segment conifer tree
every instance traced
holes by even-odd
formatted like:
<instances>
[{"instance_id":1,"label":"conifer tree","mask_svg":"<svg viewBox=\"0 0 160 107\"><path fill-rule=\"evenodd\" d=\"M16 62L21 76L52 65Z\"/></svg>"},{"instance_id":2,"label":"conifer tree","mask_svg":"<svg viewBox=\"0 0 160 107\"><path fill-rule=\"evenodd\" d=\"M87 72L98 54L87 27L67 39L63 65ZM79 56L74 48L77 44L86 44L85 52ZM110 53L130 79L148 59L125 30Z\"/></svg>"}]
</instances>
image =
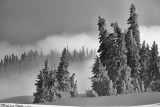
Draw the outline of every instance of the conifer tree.
<instances>
[{"instance_id":1,"label":"conifer tree","mask_svg":"<svg viewBox=\"0 0 160 107\"><path fill-rule=\"evenodd\" d=\"M103 17L102 19L100 15L98 18L99 18L98 22L97 26L98 24L98 29L100 33L99 34L100 38L99 36L99 43L103 43L103 42L108 35L107 26L106 25L106 21ZM100 47L99 51L102 51L104 47L103 48L103 44L101 44Z\"/></svg>"},{"instance_id":2,"label":"conifer tree","mask_svg":"<svg viewBox=\"0 0 160 107\"><path fill-rule=\"evenodd\" d=\"M100 38L99 36L99 41L100 45L98 51L100 53L99 56L101 62L106 71L110 71L108 73L108 75L113 82L114 82L113 77L114 77L112 71L108 69L111 69L109 68L111 63L112 63L112 62L111 58L112 60L114 56L113 52L114 54L114 50L116 45L115 46L117 35L113 33L108 34L110 33L107 31L106 22L106 21L103 17L102 19L99 15L98 25L100 34L99 32L99 34Z\"/></svg>"},{"instance_id":3,"label":"conifer tree","mask_svg":"<svg viewBox=\"0 0 160 107\"><path fill-rule=\"evenodd\" d=\"M74 84L74 78L75 74L74 72L70 78L71 91L71 97L75 97L78 96L77 85L77 80Z\"/></svg>"},{"instance_id":4,"label":"conifer tree","mask_svg":"<svg viewBox=\"0 0 160 107\"><path fill-rule=\"evenodd\" d=\"M47 101L51 102L54 101L60 100L58 95L56 94L60 92L59 87L60 87L56 77L57 73L57 72L56 68L55 70L50 70L48 77L49 78L48 85L48 97Z\"/></svg>"},{"instance_id":5,"label":"conifer tree","mask_svg":"<svg viewBox=\"0 0 160 107\"><path fill-rule=\"evenodd\" d=\"M108 85L109 81L110 80L108 74L107 76L107 72L102 65L100 60L98 56L95 58L95 62L92 68L92 71L91 72L93 73L93 77L91 77L92 85L92 89L100 96L104 96L108 94L110 93L107 93L108 88L109 89Z\"/></svg>"},{"instance_id":6,"label":"conifer tree","mask_svg":"<svg viewBox=\"0 0 160 107\"><path fill-rule=\"evenodd\" d=\"M69 64L66 57L67 55L66 47L65 49L64 47L62 54L62 56L60 58L60 62L58 68L57 75L57 79L59 83L60 87L60 88L63 92L67 93L67 97L70 97L70 90L71 88L70 83L70 79L69 74L71 73L68 72L68 68Z\"/></svg>"},{"instance_id":7,"label":"conifer tree","mask_svg":"<svg viewBox=\"0 0 160 107\"><path fill-rule=\"evenodd\" d=\"M142 47L140 51L140 63L141 67L140 76L140 80L143 81L144 88L146 89L149 85L149 79L150 81L149 74L149 70L150 72L149 68L150 64L149 66L150 61L150 57L149 52L150 54L149 46L146 47L145 42L144 40L142 46Z\"/></svg>"},{"instance_id":8,"label":"conifer tree","mask_svg":"<svg viewBox=\"0 0 160 107\"><path fill-rule=\"evenodd\" d=\"M35 82L38 82L34 85L36 85L36 93L34 93L34 94L33 97L34 95L34 99L33 103L44 103L45 102L44 95L44 89L45 91L44 87L45 88L43 84L43 73L41 70L40 73L38 76L38 80Z\"/></svg>"},{"instance_id":9,"label":"conifer tree","mask_svg":"<svg viewBox=\"0 0 160 107\"><path fill-rule=\"evenodd\" d=\"M47 89L48 85L47 87L48 79L48 75L47 74L49 73L49 69L50 69L48 65L48 61L49 60L45 61L45 65L44 70L43 68L41 72L40 70L40 74L38 76L38 81L37 79L35 86L36 84L36 93L34 93L33 97L34 95L34 101L32 102L37 103L44 103L46 100L47 95L46 94Z\"/></svg>"},{"instance_id":10,"label":"conifer tree","mask_svg":"<svg viewBox=\"0 0 160 107\"><path fill-rule=\"evenodd\" d=\"M132 34L132 30L128 30L125 37L126 45L128 51L127 54L127 65L130 66L131 70L131 77L134 78L139 78L140 70L140 65L139 61L140 59L139 50L137 46L137 44Z\"/></svg>"},{"instance_id":11,"label":"conifer tree","mask_svg":"<svg viewBox=\"0 0 160 107\"><path fill-rule=\"evenodd\" d=\"M128 51L127 54L127 64L131 69L131 76L133 79L134 91L138 90L139 93L140 91L140 85L139 87L140 76L139 78L141 68L140 65L139 61L140 59L139 50L137 46L137 44L132 34L133 34L132 31L133 30L128 30L125 37L126 44L127 50Z\"/></svg>"},{"instance_id":12,"label":"conifer tree","mask_svg":"<svg viewBox=\"0 0 160 107\"><path fill-rule=\"evenodd\" d=\"M100 55L100 59L101 61L103 66L106 67L106 64L109 57L108 52L109 48L110 50L109 41L109 34L107 30L106 21L103 17L102 19L100 15L99 17L98 24L97 23L99 32L99 39L98 37L100 45L98 51L100 53L99 57ZM107 41L108 39L108 43Z\"/></svg>"},{"instance_id":13,"label":"conifer tree","mask_svg":"<svg viewBox=\"0 0 160 107\"><path fill-rule=\"evenodd\" d=\"M125 35L120 31L122 30L118 27L118 23L116 22L117 23L112 23L111 26L113 27L114 31L114 36L115 34L117 38L115 42L116 42L115 49L114 47L114 52L112 53L114 57L113 58L111 62L111 65L109 67L109 72L113 74L112 75L110 78L112 78L113 82L116 83L117 87L117 93L120 94L124 93L126 90L124 92L122 85L126 84L130 84L128 83L127 82L130 77L131 70L129 66L127 64L127 55L126 57L127 52L125 40ZM124 87L126 87L125 85Z\"/></svg>"},{"instance_id":14,"label":"conifer tree","mask_svg":"<svg viewBox=\"0 0 160 107\"><path fill-rule=\"evenodd\" d=\"M57 94L58 91L59 93L59 84L56 77L56 70L54 70L54 71L50 69L48 60L46 60L45 63L44 69L41 70L39 75L38 76L38 80L35 82L38 82L34 85L36 85L36 93L34 93L34 103L38 103L51 102L56 100L60 100L59 99L56 94Z\"/></svg>"},{"instance_id":15,"label":"conifer tree","mask_svg":"<svg viewBox=\"0 0 160 107\"><path fill-rule=\"evenodd\" d=\"M135 39L138 49L142 48L141 47L140 40L140 35L138 21L138 14L136 13L136 9L134 4L131 4L130 11L130 16L128 20L127 21L130 26L129 26L128 30L132 30L132 32L131 32L133 36L134 40Z\"/></svg>"},{"instance_id":16,"label":"conifer tree","mask_svg":"<svg viewBox=\"0 0 160 107\"><path fill-rule=\"evenodd\" d=\"M155 42L154 40L151 50L151 58L150 62L151 62L150 68L151 76L153 80L156 79L154 80L158 79L159 73L159 59L158 54L159 54L158 50L158 46Z\"/></svg>"},{"instance_id":17,"label":"conifer tree","mask_svg":"<svg viewBox=\"0 0 160 107\"><path fill-rule=\"evenodd\" d=\"M34 103L39 103L50 102L59 100L63 99L67 97L74 97L78 95L77 88L77 84L75 83L74 85L74 77L73 78L70 82L70 79L68 69L69 64L67 58L66 59L67 53L66 48L65 48L62 53L62 57L60 58L60 62L57 70L52 70L49 65L49 61L47 60L46 60L44 65L44 69L41 70L39 75L38 76L38 80L35 82L38 82L34 85L36 85L36 93L32 96L36 97L34 99ZM72 91L71 88L71 83L72 85ZM74 76L74 74L72 75Z\"/></svg>"},{"instance_id":18,"label":"conifer tree","mask_svg":"<svg viewBox=\"0 0 160 107\"><path fill-rule=\"evenodd\" d=\"M155 42L154 40L152 47L151 48L151 52L150 67L150 74L149 75L151 80L152 90L155 91L158 89L156 88L160 88L160 87L156 87L156 83L157 85L158 86L159 86L156 82L160 80L160 68L159 70L160 66L160 60L158 54L159 54L158 50L158 46Z\"/></svg>"},{"instance_id":19,"label":"conifer tree","mask_svg":"<svg viewBox=\"0 0 160 107\"><path fill-rule=\"evenodd\" d=\"M44 103L44 102L49 100L48 97L50 96L49 93L49 88L53 85L49 84L50 82L49 74L50 70L49 64L47 59L45 62L44 70L43 68L41 72L40 70L40 74L38 76L38 80L36 82L38 83L35 84L37 89L36 90L36 94L35 92L33 96L35 97L34 102L35 103Z\"/></svg>"}]
</instances>

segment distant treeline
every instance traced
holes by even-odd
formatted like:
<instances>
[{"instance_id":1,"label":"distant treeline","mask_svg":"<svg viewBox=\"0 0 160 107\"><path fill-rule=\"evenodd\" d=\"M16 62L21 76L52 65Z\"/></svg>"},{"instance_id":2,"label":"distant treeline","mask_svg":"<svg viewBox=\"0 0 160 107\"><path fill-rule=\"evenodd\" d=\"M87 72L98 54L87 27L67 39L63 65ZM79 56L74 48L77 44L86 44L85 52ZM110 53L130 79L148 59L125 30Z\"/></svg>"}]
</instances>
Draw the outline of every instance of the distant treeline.
<instances>
[{"instance_id":1,"label":"distant treeline","mask_svg":"<svg viewBox=\"0 0 160 107\"><path fill-rule=\"evenodd\" d=\"M24 73L33 69L38 69L43 66L44 62L44 61L48 59L50 63L50 65L55 66L59 63L59 58L61 55L61 53L60 53L55 50L51 50L49 54L48 55L44 55L42 49L40 52L31 50L27 52L23 52L19 58L16 54L9 55L5 55L4 58L1 58L0 65L0 77L4 76L3 77L14 74L14 73L18 73L19 74ZM87 60L95 56L96 54L96 50L86 48L86 50L84 46L83 45L82 49L78 50L74 49L76 50L70 51L67 46L66 50L67 48L67 59L70 63L74 62L75 63L79 63L83 61Z\"/></svg>"}]
</instances>

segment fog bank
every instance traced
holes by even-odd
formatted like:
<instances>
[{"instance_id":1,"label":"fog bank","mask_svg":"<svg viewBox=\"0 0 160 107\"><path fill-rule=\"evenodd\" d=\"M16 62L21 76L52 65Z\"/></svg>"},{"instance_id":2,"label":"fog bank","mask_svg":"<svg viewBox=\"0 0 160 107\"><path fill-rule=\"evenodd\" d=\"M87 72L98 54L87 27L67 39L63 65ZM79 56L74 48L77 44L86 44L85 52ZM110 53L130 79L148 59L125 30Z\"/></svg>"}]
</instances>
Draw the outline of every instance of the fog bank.
<instances>
[{"instance_id":1,"label":"fog bank","mask_svg":"<svg viewBox=\"0 0 160 107\"><path fill-rule=\"evenodd\" d=\"M31 49L40 51L42 49L44 53L45 54L49 54L49 53L51 49L55 49L60 52L61 52L64 47L68 46L70 50L74 50L76 48L77 50L82 48L82 46L88 47L90 49L98 49L99 44L98 41L98 33L84 33L80 34L71 34L53 35L49 36L43 40L38 41L35 43L22 46L17 44L18 45L13 45L9 42L6 41L0 42L0 48L1 52L0 54L0 58L3 58L4 55L9 55L13 53L17 55L21 55L23 51L27 51ZM33 95L33 92L35 92L35 88L34 84L40 69L34 69L29 72L27 70L26 73L22 75L18 75L14 74L11 76L5 79L0 79L0 99L5 98L23 95ZM84 93L85 91L86 90L91 88L91 81L87 78L92 76L90 67L92 66L94 62L94 58L91 59L80 64L75 64L71 63L69 67L69 71L71 74L74 73L76 74L75 79L76 80L77 80L78 89L79 93ZM150 27L144 26L140 26L140 31L141 43L144 39L151 46L154 40L160 47L160 26L148 26Z\"/></svg>"}]
</instances>

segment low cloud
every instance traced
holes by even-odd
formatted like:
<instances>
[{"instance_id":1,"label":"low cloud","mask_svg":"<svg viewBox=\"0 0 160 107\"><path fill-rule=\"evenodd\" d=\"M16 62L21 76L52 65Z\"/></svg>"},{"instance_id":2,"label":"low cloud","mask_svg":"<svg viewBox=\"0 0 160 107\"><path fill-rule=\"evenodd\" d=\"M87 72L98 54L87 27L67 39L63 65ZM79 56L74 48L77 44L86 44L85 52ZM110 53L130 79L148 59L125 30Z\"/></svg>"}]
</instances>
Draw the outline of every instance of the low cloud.
<instances>
[{"instance_id":1,"label":"low cloud","mask_svg":"<svg viewBox=\"0 0 160 107\"><path fill-rule=\"evenodd\" d=\"M70 50L78 49L76 50L78 50L82 48L82 46L88 47L90 49L97 49L98 47L98 37L96 33L82 33L80 34L70 34L54 35L49 36L42 40L38 41L31 45L30 44L22 46L17 44L18 45L13 45L9 42L8 41L0 42L0 48L1 52L0 54L0 58L4 58L2 57L7 54L9 55L13 53L17 55L21 55L22 52L27 51L33 49L31 50L36 50L40 51L42 49L45 55L49 53L51 49L55 49L60 52L61 52L64 47L68 46Z\"/></svg>"},{"instance_id":2,"label":"low cloud","mask_svg":"<svg viewBox=\"0 0 160 107\"><path fill-rule=\"evenodd\" d=\"M88 47L90 49L98 49L99 44L98 41L98 33L96 32L97 33L93 32L95 33L89 33L73 34L69 34L65 33L60 35L52 35L48 36L44 39L36 42L34 44L30 44L22 46L17 44L18 45L12 45L10 42L6 41L0 42L0 48L1 52L0 54L0 58L3 58L4 55L9 54L9 55L13 53L17 55L21 55L22 52L27 51L33 49L31 50L36 50L40 51L42 49L44 52L44 54L48 54L49 53L51 49L55 49L60 52L61 52L64 47L68 46L70 50L78 49L76 50L78 50L82 48L82 46ZM144 39L151 47L153 42L153 41L157 41L155 42L160 45L160 26L153 25L155 26L140 26L140 33L141 41L142 43Z\"/></svg>"},{"instance_id":3,"label":"low cloud","mask_svg":"<svg viewBox=\"0 0 160 107\"><path fill-rule=\"evenodd\" d=\"M55 49L59 51L62 51L63 48L67 46L68 46L70 50L79 49L83 48L81 47L83 46L88 47L90 49L97 49L98 47L98 38L97 40L98 36L97 37L95 33L93 33L85 34L87 33L82 33L80 34L69 34L55 35L49 36L45 39L37 42L36 45L37 46L40 48L41 48L45 51L44 52L48 53L50 49Z\"/></svg>"}]
</instances>

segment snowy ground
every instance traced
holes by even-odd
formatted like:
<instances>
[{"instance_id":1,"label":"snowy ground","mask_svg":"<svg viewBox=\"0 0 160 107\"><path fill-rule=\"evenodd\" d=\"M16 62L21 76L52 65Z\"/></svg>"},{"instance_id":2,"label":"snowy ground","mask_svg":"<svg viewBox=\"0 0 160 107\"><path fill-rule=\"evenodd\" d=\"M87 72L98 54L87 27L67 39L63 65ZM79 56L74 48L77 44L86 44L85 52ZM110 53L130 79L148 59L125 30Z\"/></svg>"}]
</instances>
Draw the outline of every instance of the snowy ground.
<instances>
[{"instance_id":1,"label":"snowy ground","mask_svg":"<svg viewBox=\"0 0 160 107\"><path fill-rule=\"evenodd\" d=\"M84 96L80 96L75 98L69 98L66 100L53 102L51 103L45 103L46 106L48 107L48 105L54 105L71 106L138 106L142 105L155 106L160 106L160 93L150 92L152 93L146 93L134 94L130 94L115 96L108 97L108 96L92 98L88 98ZM10 98L3 100L1 100L0 103L2 103L6 105L8 102L8 104L13 103L17 103L14 105L21 104L28 104L22 106L37 106L39 107L40 105L33 105L32 103L33 97L31 96L21 96L19 97ZM0 104L0 107L8 107L6 106L1 106ZM44 105L44 104L42 104L43 107ZM143 106L146 107L148 106ZM32 105L29 105L30 104Z\"/></svg>"}]
</instances>

